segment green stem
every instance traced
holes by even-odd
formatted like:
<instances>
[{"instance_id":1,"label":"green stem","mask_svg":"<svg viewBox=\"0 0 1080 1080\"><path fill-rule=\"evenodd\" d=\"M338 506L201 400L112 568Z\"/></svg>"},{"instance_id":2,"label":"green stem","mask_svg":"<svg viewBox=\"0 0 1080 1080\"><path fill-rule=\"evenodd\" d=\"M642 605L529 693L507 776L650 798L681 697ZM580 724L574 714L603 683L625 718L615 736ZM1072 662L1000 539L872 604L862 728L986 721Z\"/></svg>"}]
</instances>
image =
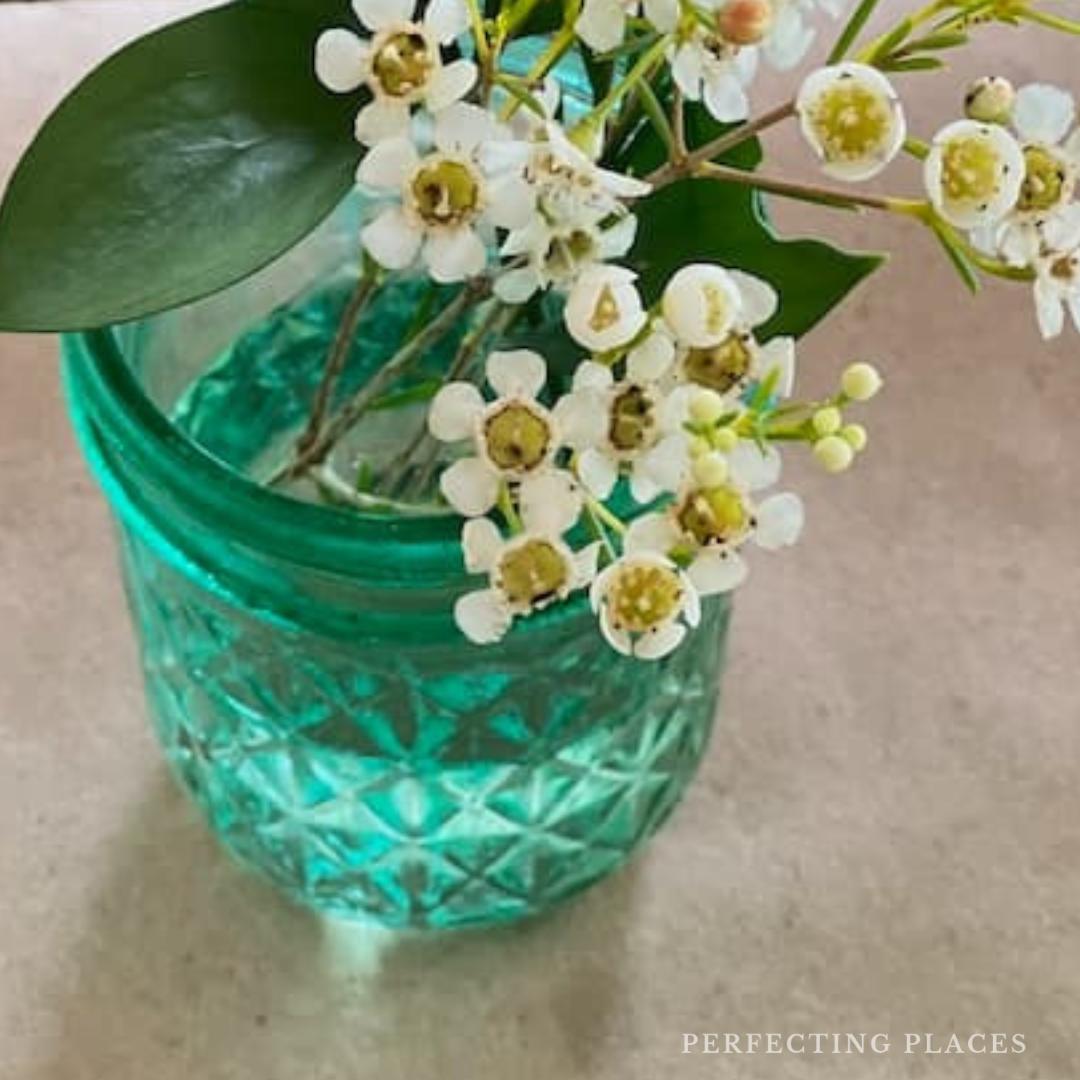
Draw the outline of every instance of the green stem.
<instances>
[{"instance_id":1,"label":"green stem","mask_svg":"<svg viewBox=\"0 0 1080 1080\"><path fill-rule=\"evenodd\" d=\"M599 520L619 536L625 535L628 527L600 501L590 495L586 497L586 504Z\"/></svg>"},{"instance_id":2,"label":"green stem","mask_svg":"<svg viewBox=\"0 0 1080 1080\"><path fill-rule=\"evenodd\" d=\"M498 497L498 508L504 519L508 528L513 535L520 534L524 529L523 523L514 505L508 484L504 480L500 485Z\"/></svg>"},{"instance_id":3,"label":"green stem","mask_svg":"<svg viewBox=\"0 0 1080 1080\"><path fill-rule=\"evenodd\" d=\"M901 198L857 194L849 191L809 185L711 163L704 163L694 175L749 187L801 201L847 209L865 208L909 216L919 216L926 204Z\"/></svg>"},{"instance_id":4,"label":"green stem","mask_svg":"<svg viewBox=\"0 0 1080 1080\"><path fill-rule=\"evenodd\" d=\"M656 189L692 174L700 166L736 148L754 137L762 131L794 115L795 111L795 101L791 100L747 122L691 152L681 159L670 162L655 171L646 178Z\"/></svg>"},{"instance_id":5,"label":"green stem","mask_svg":"<svg viewBox=\"0 0 1080 1080\"><path fill-rule=\"evenodd\" d=\"M323 462L336 444L367 412L374 401L436 342L452 329L468 308L491 291L491 279L487 275L469 281L451 303L417 335L403 345L344 406L310 445L295 454L295 458L272 475L268 482L269 487L299 477L312 467Z\"/></svg>"},{"instance_id":6,"label":"green stem","mask_svg":"<svg viewBox=\"0 0 1080 1080\"><path fill-rule=\"evenodd\" d=\"M573 23L571 22L563 26L551 40L545 50L530 69L525 79L531 85L538 85L553 67L560 61L573 46L576 39ZM504 106L500 113L500 119L504 122L510 119L521 105L520 99L514 97Z\"/></svg>"},{"instance_id":7,"label":"green stem","mask_svg":"<svg viewBox=\"0 0 1080 1080\"><path fill-rule=\"evenodd\" d=\"M1074 35L1080 35L1080 24L1069 19L1032 8L1026 8L1019 13L1021 18L1046 27Z\"/></svg>"},{"instance_id":8,"label":"green stem","mask_svg":"<svg viewBox=\"0 0 1080 1080\"><path fill-rule=\"evenodd\" d=\"M572 130L571 137L576 139L587 138L588 132L599 130L623 98L630 92L646 81L655 66L662 61L671 39L668 34L660 37L646 50L642 53L623 79L614 86L605 98L592 109Z\"/></svg>"}]
</instances>

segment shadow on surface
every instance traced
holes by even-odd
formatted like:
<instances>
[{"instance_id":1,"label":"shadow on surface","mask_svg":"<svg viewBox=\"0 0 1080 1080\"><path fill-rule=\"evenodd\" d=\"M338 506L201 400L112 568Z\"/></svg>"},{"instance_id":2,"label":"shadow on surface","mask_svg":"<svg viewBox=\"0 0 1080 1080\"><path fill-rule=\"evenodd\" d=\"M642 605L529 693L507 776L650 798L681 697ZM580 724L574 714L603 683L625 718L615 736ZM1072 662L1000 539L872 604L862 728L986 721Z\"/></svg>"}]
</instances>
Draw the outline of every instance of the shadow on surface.
<instances>
[{"instance_id":1,"label":"shadow on surface","mask_svg":"<svg viewBox=\"0 0 1080 1080\"><path fill-rule=\"evenodd\" d=\"M620 1008L618 968L633 907L636 871L631 867L544 918L502 928L420 937L327 923L285 902L266 884L233 865L219 849L164 771L154 776L140 808L109 846L114 855L86 912L72 983L59 989L52 1057L32 1080L216 1080L259 1075L264 1080L320 1080L363 1077L377 1063L381 1077L471 1076L482 1059L487 1075L520 1074L523 1055L538 1076L591 1075L591 1055L602 1051L606 1026Z\"/></svg>"}]
</instances>

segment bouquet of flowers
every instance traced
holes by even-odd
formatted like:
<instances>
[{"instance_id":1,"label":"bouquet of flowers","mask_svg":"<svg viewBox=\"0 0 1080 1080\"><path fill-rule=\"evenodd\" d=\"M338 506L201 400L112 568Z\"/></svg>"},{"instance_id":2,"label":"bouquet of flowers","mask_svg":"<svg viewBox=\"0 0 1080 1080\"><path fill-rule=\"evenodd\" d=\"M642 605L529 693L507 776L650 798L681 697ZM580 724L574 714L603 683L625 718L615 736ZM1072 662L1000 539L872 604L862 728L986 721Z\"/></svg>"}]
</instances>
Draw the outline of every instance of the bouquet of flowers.
<instances>
[{"instance_id":1,"label":"bouquet of flowers","mask_svg":"<svg viewBox=\"0 0 1080 1080\"><path fill-rule=\"evenodd\" d=\"M796 396L797 340L881 262L815 241L778 239L766 218L763 194L902 216L931 231L969 289L989 274L1030 286L1043 336L1061 334L1067 313L1080 330L1080 139L1072 96L1063 89L986 77L956 96L956 112L925 140L907 130L901 80L933 71L992 22L1076 34L1080 26L1036 0L933 0L872 39L864 33L878 0L842 12L842 0L354 0L351 14L342 0L239 0L136 41L93 73L52 116L23 160L0 211L0 328L37 331L97 327L173 308L244 279L301 241L358 185L362 193L355 282L305 423L265 482L289 494L394 514L437 503L462 517L462 560L479 585L459 598L453 615L464 636L481 645L500 640L516 621L586 590L604 636L617 651L650 661L671 653L699 622L701 598L735 589L748 576L747 548L782 549L799 538L804 506L796 494L779 490L782 444L804 444L827 472L846 471L868 444L856 411L882 387L878 369L861 359L841 367L832 396L810 401ZM434 348L456 341L441 377L399 395L426 413L392 460L358 461L338 453L343 441ZM365 310L405 282L428 289L426 306L374 376L343 400L338 382ZM805 75L786 103L758 112L753 83L760 63L786 70L799 65L823 24L840 28L825 65ZM789 120L797 123L823 182L802 183L763 169L759 133ZM861 186L903 153L922 161L924 190L903 195L868 194Z\"/></svg>"}]
</instances>

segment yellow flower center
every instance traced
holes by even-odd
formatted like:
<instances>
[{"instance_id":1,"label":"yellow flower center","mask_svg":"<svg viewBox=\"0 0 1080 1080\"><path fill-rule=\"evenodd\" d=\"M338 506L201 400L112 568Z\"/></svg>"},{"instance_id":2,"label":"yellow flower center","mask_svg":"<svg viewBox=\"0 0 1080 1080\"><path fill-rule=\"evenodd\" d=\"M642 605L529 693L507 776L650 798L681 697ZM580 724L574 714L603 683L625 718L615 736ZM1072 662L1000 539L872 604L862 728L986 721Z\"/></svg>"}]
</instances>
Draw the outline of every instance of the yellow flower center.
<instances>
[{"instance_id":1,"label":"yellow flower center","mask_svg":"<svg viewBox=\"0 0 1080 1080\"><path fill-rule=\"evenodd\" d=\"M579 229L553 238L545 256L545 266L549 274L556 279L562 279L572 275L579 265L591 259L595 254L596 246L593 236L585 230Z\"/></svg>"},{"instance_id":2,"label":"yellow flower center","mask_svg":"<svg viewBox=\"0 0 1080 1080\"><path fill-rule=\"evenodd\" d=\"M602 332L617 324L620 317L620 310L614 291L610 285L604 285L600 291L589 319L589 326L596 332Z\"/></svg>"},{"instance_id":3,"label":"yellow flower center","mask_svg":"<svg viewBox=\"0 0 1080 1080\"><path fill-rule=\"evenodd\" d=\"M380 89L388 96L398 98L409 98L424 88L429 80L434 64L426 39L419 30L401 30L393 33L377 47L371 62L372 74Z\"/></svg>"},{"instance_id":4,"label":"yellow flower center","mask_svg":"<svg viewBox=\"0 0 1080 1080\"><path fill-rule=\"evenodd\" d=\"M1071 198L1073 185L1069 170L1059 158L1046 148L1032 145L1024 148L1025 174L1016 208L1025 212L1044 212L1052 210Z\"/></svg>"},{"instance_id":5,"label":"yellow flower center","mask_svg":"<svg viewBox=\"0 0 1080 1080\"><path fill-rule=\"evenodd\" d=\"M751 515L743 495L736 489L727 484L712 489L691 491L682 501L676 509L677 522L683 533L702 546L738 541L743 537L752 525Z\"/></svg>"},{"instance_id":6,"label":"yellow flower center","mask_svg":"<svg viewBox=\"0 0 1080 1080\"><path fill-rule=\"evenodd\" d=\"M649 563L631 563L620 566L613 577L605 599L610 619L614 629L640 633L656 629L678 613L683 599L683 588L678 574L670 567Z\"/></svg>"},{"instance_id":7,"label":"yellow flower center","mask_svg":"<svg viewBox=\"0 0 1080 1080\"><path fill-rule=\"evenodd\" d=\"M508 551L502 558L498 567L498 585L512 604L533 608L555 597L569 584L569 570L565 558L551 542L540 539L531 539Z\"/></svg>"},{"instance_id":8,"label":"yellow flower center","mask_svg":"<svg viewBox=\"0 0 1080 1080\"><path fill-rule=\"evenodd\" d=\"M693 383L712 389L721 394L725 394L744 383L749 375L752 363L752 355L745 335L733 333L718 345L711 348L691 349L684 358L683 367L686 378Z\"/></svg>"},{"instance_id":9,"label":"yellow flower center","mask_svg":"<svg viewBox=\"0 0 1080 1080\"><path fill-rule=\"evenodd\" d=\"M999 187L1000 157L996 149L986 136L970 135L951 140L944 148L942 162L942 187L947 198L955 202L986 203L993 199Z\"/></svg>"},{"instance_id":10,"label":"yellow flower center","mask_svg":"<svg viewBox=\"0 0 1080 1080\"><path fill-rule=\"evenodd\" d=\"M498 469L517 473L531 471L546 460L551 444L551 430L547 419L534 408L521 402L510 402L498 409L486 419L484 426L484 438L488 456Z\"/></svg>"},{"instance_id":11,"label":"yellow flower center","mask_svg":"<svg viewBox=\"0 0 1080 1080\"><path fill-rule=\"evenodd\" d=\"M890 102L880 94L851 78L842 79L820 95L809 111L808 119L826 160L830 162L857 161L883 153L892 126L893 114Z\"/></svg>"},{"instance_id":12,"label":"yellow flower center","mask_svg":"<svg viewBox=\"0 0 1080 1080\"><path fill-rule=\"evenodd\" d=\"M462 225L474 219L480 211L480 182L474 170L465 162L449 159L436 159L422 163L413 176L410 186L416 210L423 221L431 225L446 226Z\"/></svg>"},{"instance_id":13,"label":"yellow flower center","mask_svg":"<svg viewBox=\"0 0 1080 1080\"><path fill-rule=\"evenodd\" d=\"M620 452L629 453L642 449L651 442L655 434L655 404L653 399L642 387L631 384L618 392L611 403L609 423L609 439L613 447Z\"/></svg>"}]
</instances>

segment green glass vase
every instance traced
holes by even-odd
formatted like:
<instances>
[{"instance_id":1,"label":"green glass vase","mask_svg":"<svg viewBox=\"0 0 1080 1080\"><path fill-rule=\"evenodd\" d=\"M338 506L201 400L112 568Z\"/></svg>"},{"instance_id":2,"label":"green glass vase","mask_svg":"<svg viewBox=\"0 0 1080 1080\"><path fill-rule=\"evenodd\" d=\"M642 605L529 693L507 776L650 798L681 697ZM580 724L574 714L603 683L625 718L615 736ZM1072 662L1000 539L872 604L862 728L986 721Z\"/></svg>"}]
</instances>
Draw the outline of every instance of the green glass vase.
<instances>
[{"instance_id":1,"label":"green glass vase","mask_svg":"<svg viewBox=\"0 0 1080 1080\"><path fill-rule=\"evenodd\" d=\"M453 600L476 582L465 577L458 541L460 521L449 515L390 515L301 502L261 487L248 476L302 421L348 284L343 258L356 233L347 213L270 270L214 299L140 323L69 336L64 341L64 373L71 411L83 450L112 506L151 715L169 763L226 848L301 903L328 914L403 928L448 927L513 919L539 912L612 872L659 827L682 796L708 743L717 699L730 606L722 600L707 603L702 628L675 654L655 665L621 658L604 643L583 597L523 621L496 647L478 648L465 641L451 622ZM364 381L414 310L410 293L375 307L362 324L341 393Z\"/></svg>"}]
</instances>

